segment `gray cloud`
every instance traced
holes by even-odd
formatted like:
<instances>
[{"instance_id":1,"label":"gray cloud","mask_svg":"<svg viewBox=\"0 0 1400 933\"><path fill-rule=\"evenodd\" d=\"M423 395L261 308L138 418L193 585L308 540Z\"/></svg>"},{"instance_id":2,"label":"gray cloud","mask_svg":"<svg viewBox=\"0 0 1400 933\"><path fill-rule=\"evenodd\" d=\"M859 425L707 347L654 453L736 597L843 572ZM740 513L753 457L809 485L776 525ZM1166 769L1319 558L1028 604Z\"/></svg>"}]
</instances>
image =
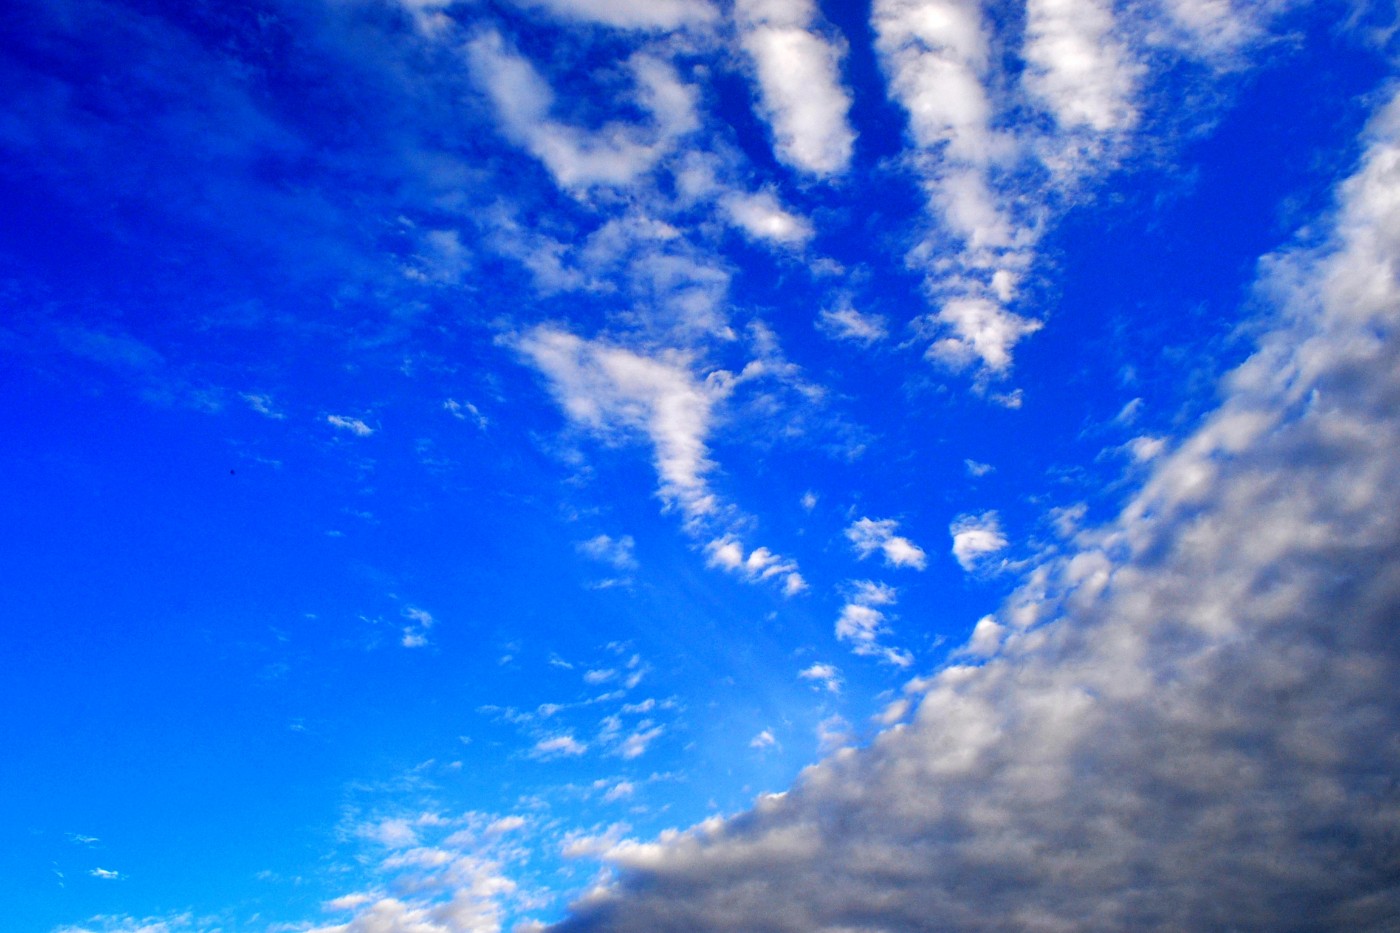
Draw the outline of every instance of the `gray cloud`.
<instances>
[{"instance_id":1,"label":"gray cloud","mask_svg":"<svg viewBox=\"0 0 1400 933\"><path fill-rule=\"evenodd\" d=\"M1076 535L1076 552L1039 568L999 614L1005 639L984 666L950 666L923 684L918 713L862 750L845 750L806 771L792 793L765 798L748 814L652 844L622 843L609 853L623 880L581 902L559 931L1190 930L1393 929L1400 912L1400 690L1400 452L1400 358L1394 338L1400 312L1400 101L1399 96L1373 121L1361 166L1340 188L1329 242L1268 258L1261 286L1277 314L1253 356L1226 379L1222 407L1154 463L1147 482L1114 523Z\"/></svg>"}]
</instances>

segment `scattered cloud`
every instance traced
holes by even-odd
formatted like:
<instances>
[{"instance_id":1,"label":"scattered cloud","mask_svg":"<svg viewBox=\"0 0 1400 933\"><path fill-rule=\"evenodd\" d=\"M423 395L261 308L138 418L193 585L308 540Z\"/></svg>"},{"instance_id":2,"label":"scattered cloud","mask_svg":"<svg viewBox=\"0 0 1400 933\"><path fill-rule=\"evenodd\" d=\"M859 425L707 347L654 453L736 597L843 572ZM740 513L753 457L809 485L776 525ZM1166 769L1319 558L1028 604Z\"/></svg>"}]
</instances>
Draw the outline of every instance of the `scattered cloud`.
<instances>
[{"instance_id":1,"label":"scattered cloud","mask_svg":"<svg viewBox=\"0 0 1400 933\"><path fill-rule=\"evenodd\" d=\"M578 551L591 559L606 563L619 570L635 570L638 565L634 555L634 539L629 535L614 538L606 534L600 534L576 545Z\"/></svg>"},{"instance_id":2,"label":"scattered cloud","mask_svg":"<svg viewBox=\"0 0 1400 933\"><path fill-rule=\"evenodd\" d=\"M748 747L761 750L774 747L778 744L777 740L770 729L764 729L750 740Z\"/></svg>"},{"instance_id":3,"label":"scattered cloud","mask_svg":"<svg viewBox=\"0 0 1400 933\"><path fill-rule=\"evenodd\" d=\"M785 594L791 596L804 591L808 586L798 570L797 563L773 553L765 547L759 547L745 555L742 544L731 535L713 540L706 545L709 566L719 568L739 575L751 581L780 580Z\"/></svg>"},{"instance_id":4,"label":"scattered cloud","mask_svg":"<svg viewBox=\"0 0 1400 933\"><path fill-rule=\"evenodd\" d=\"M585 754L588 749L587 743L579 742L573 735L561 734L538 740L529 753L529 757L546 760L563 757L576 757Z\"/></svg>"},{"instance_id":5,"label":"scattered cloud","mask_svg":"<svg viewBox=\"0 0 1400 933\"><path fill-rule=\"evenodd\" d=\"M999 514L993 510L976 515L968 514L957 517L950 525L949 532L953 540L952 553L962 568L970 572L986 568L986 558L1008 547L1008 542L1001 529Z\"/></svg>"},{"instance_id":6,"label":"scattered cloud","mask_svg":"<svg viewBox=\"0 0 1400 933\"><path fill-rule=\"evenodd\" d=\"M847 528L845 533L856 551L859 559L863 560L878 551L882 554L886 565L893 567L907 567L922 571L926 565L926 554L922 549L907 538L895 534L899 523L892 519L874 520L863 516Z\"/></svg>"},{"instance_id":7,"label":"scattered cloud","mask_svg":"<svg viewBox=\"0 0 1400 933\"><path fill-rule=\"evenodd\" d=\"M754 194L733 193L722 198L721 204L733 223L752 239L789 246L800 247L810 240L814 232L809 222L785 209L772 192L765 191Z\"/></svg>"},{"instance_id":8,"label":"scattered cloud","mask_svg":"<svg viewBox=\"0 0 1400 933\"><path fill-rule=\"evenodd\" d=\"M435 620L433 616L425 610L414 607L406 607L401 614L409 623L404 627L401 643L405 648L422 647L426 645L428 631L433 627Z\"/></svg>"},{"instance_id":9,"label":"scattered cloud","mask_svg":"<svg viewBox=\"0 0 1400 933\"><path fill-rule=\"evenodd\" d=\"M851 650L857 655L874 657L901 668L908 667L914 659L908 651L889 647L881 643L881 637L890 633L885 612L882 608L896 603L896 589L885 584L872 581L851 581L852 591L839 616L835 628L837 640L851 643Z\"/></svg>"},{"instance_id":10,"label":"scattered cloud","mask_svg":"<svg viewBox=\"0 0 1400 933\"><path fill-rule=\"evenodd\" d=\"M443 402L443 408L456 419L464 421L470 421L483 431L489 426L489 420L472 402L460 402L455 399L449 398Z\"/></svg>"},{"instance_id":11,"label":"scattered cloud","mask_svg":"<svg viewBox=\"0 0 1400 933\"><path fill-rule=\"evenodd\" d=\"M994 472L995 468L993 465L966 458L964 461L965 468L968 475L974 478L979 478Z\"/></svg>"},{"instance_id":12,"label":"scattered cloud","mask_svg":"<svg viewBox=\"0 0 1400 933\"><path fill-rule=\"evenodd\" d=\"M336 428L353 434L358 437L367 437L374 434L376 430L361 419L338 415L328 415L325 422Z\"/></svg>"},{"instance_id":13,"label":"scattered cloud","mask_svg":"<svg viewBox=\"0 0 1400 933\"><path fill-rule=\"evenodd\" d=\"M843 678L838 668L828 663L815 663L799 672L798 676L803 679L812 681L818 686L830 693L840 693L843 685Z\"/></svg>"}]
</instances>

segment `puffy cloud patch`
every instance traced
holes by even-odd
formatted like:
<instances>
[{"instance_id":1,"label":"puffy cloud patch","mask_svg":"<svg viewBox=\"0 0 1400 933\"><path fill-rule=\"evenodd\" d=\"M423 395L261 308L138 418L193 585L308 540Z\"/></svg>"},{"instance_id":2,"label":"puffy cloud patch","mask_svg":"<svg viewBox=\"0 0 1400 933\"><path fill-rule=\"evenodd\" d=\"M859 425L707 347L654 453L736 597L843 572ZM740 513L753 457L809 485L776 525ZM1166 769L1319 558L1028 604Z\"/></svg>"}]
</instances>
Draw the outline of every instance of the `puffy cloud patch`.
<instances>
[{"instance_id":1,"label":"puffy cloud patch","mask_svg":"<svg viewBox=\"0 0 1400 933\"><path fill-rule=\"evenodd\" d=\"M922 571L926 565L926 553L908 538L895 534L899 523L893 519L874 520L863 516L846 529L846 536L862 560L877 552L881 553L887 565L893 567L907 567Z\"/></svg>"},{"instance_id":2,"label":"puffy cloud patch","mask_svg":"<svg viewBox=\"0 0 1400 933\"><path fill-rule=\"evenodd\" d=\"M949 531L953 541L952 553L962 568L969 572L984 568L986 558L1004 549L1008 542L1001 529L999 514L993 510L977 515L961 515L950 524Z\"/></svg>"},{"instance_id":3,"label":"puffy cloud patch","mask_svg":"<svg viewBox=\"0 0 1400 933\"><path fill-rule=\"evenodd\" d=\"M806 589L807 585L799 572L796 562L775 554L765 547L759 547L745 555L742 544L733 536L726 536L711 541L706 547L709 565L737 574L751 581L780 580L784 591L788 595L794 595Z\"/></svg>"},{"instance_id":4,"label":"puffy cloud patch","mask_svg":"<svg viewBox=\"0 0 1400 933\"><path fill-rule=\"evenodd\" d=\"M882 636L889 634L886 613L882 608L896 603L897 594L895 589L885 584L872 581L853 581L851 594L842 609L835 625L835 634L838 640L849 643L853 652L858 655L877 658L901 668L909 666L914 658L906 651L890 647L881 643Z\"/></svg>"},{"instance_id":5,"label":"puffy cloud patch","mask_svg":"<svg viewBox=\"0 0 1400 933\"><path fill-rule=\"evenodd\" d=\"M843 679L839 670L834 665L826 663L815 663L799 672L798 676L802 679L812 681L828 692L833 693L838 693L842 690Z\"/></svg>"}]
</instances>

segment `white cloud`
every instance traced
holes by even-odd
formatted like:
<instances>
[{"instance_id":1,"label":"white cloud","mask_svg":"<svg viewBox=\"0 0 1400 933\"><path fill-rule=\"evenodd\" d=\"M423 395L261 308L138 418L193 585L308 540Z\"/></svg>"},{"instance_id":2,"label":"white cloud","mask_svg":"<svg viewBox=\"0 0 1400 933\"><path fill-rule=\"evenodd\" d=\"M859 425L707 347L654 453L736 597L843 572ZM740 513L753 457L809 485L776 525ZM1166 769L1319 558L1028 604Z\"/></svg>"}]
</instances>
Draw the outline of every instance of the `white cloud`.
<instances>
[{"instance_id":1,"label":"white cloud","mask_svg":"<svg viewBox=\"0 0 1400 933\"><path fill-rule=\"evenodd\" d=\"M873 581L853 581L851 595L842 609L835 626L835 635L839 641L849 642L854 653L861 656L875 657L901 668L909 666L914 659L907 651L889 647L881 643L882 636L889 634L885 612L878 607L895 604L897 594L893 587Z\"/></svg>"},{"instance_id":2,"label":"white cloud","mask_svg":"<svg viewBox=\"0 0 1400 933\"><path fill-rule=\"evenodd\" d=\"M241 393L241 398L255 411L273 420L285 420L286 414L277 409L272 398L266 394Z\"/></svg>"},{"instance_id":3,"label":"white cloud","mask_svg":"<svg viewBox=\"0 0 1400 933\"><path fill-rule=\"evenodd\" d=\"M776 746L778 744L776 739L771 730L765 729L749 741L749 748L764 749Z\"/></svg>"},{"instance_id":4,"label":"white cloud","mask_svg":"<svg viewBox=\"0 0 1400 933\"><path fill-rule=\"evenodd\" d=\"M907 538L895 534L899 523L892 519L874 520L864 516L847 528L845 533L856 551L859 559L865 559L877 551L881 552L886 564L893 567L908 567L918 570L925 569L926 556L923 550Z\"/></svg>"},{"instance_id":5,"label":"white cloud","mask_svg":"<svg viewBox=\"0 0 1400 933\"><path fill-rule=\"evenodd\" d=\"M1044 103L1063 129L1087 128L1098 133L1121 131L1135 124L1138 115L1133 98L1143 67L1132 62L1124 43L1116 37L1112 6L1099 0L1028 0L1026 9L1027 23L1023 54L1028 66L1024 79L1032 95Z\"/></svg>"},{"instance_id":6,"label":"white cloud","mask_svg":"<svg viewBox=\"0 0 1400 933\"><path fill-rule=\"evenodd\" d=\"M500 835L517 830L526 826L528 821L524 817L517 815L511 815L494 820L485 828L486 835Z\"/></svg>"},{"instance_id":7,"label":"white cloud","mask_svg":"<svg viewBox=\"0 0 1400 933\"><path fill-rule=\"evenodd\" d=\"M653 126L611 123L593 132L553 120L554 92L532 63L507 45L497 32L485 32L468 43L465 50L473 77L492 102L503 134L541 160L562 190L580 191L597 185L626 186L651 169L672 146L675 140L699 126L694 107L695 89L682 84L670 65L640 53L629 61L636 84L636 103L652 115Z\"/></svg>"},{"instance_id":8,"label":"white cloud","mask_svg":"<svg viewBox=\"0 0 1400 933\"><path fill-rule=\"evenodd\" d=\"M408 607L403 610L402 615L409 623L403 630L403 636L401 642L404 647L421 647L427 644L427 634L435 622L434 617L426 611L415 607Z\"/></svg>"},{"instance_id":9,"label":"white cloud","mask_svg":"<svg viewBox=\"0 0 1400 933\"><path fill-rule=\"evenodd\" d=\"M123 876L117 871L97 867L90 870L88 874L93 877L105 880L120 880Z\"/></svg>"},{"instance_id":10,"label":"white cloud","mask_svg":"<svg viewBox=\"0 0 1400 933\"><path fill-rule=\"evenodd\" d=\"M828 663L815 663L799 672L798 676L803 679L813 681L828 692L833 693L840 693L843 685L843 678L838 668Z\"/></svg>"},{"instance_id":11,"label":"white cloud","mask_svg":"<svg viewBox=\"0 0 1400 933\"><path fill-rule=\"evenodd\" d=\"M588 748L587 744L578 741L573 735L562 734L543 738L537 741L529 753L531 758L548 759L562 757L575 757L585 754Z\"/></svg>"},{"instance_id":12,"label":"white cloud","mask_svg":"<svg viewBox=\"0 0 1400 933\"><path fill-rule=\"evenodd\" d=\"M1400 312L1400 106L1397 96L1373 122L1359 171L1341 187L1329 235L1266 261L1262 290L1278 309L1252 356L1224 381L1221 407L1150 467L1151 476L1112 523L1077 535L1080 549L1038 567L972 645L997 654L980 666L951 665L917 687L923 696L913 721L892 727L865 750L842 750L805 772L796 789L731 822L612 853L629 880L592 896L559 931L907 929L1385 929L1400 912L1393 854L1400 809L1392 778L1400 769L1397 616L1400 611L1400 358L1394 350Z\"/></svg>"},{"instance_id":13,"label":"white cloud","mask_svg":"<svg viewBox=\"0 0 1400 933\"><path fill-rule=\"evenodd\" d=\"M618 782L609 788L602 798L605 802L615 802L632 797L635 793L636 788L634 783L624 780Z\"/></svg>"},{"instance_id":14,"label":"white cloud","mask_svg":"<svg viewBox=\"0 0 1400 933\"><path fill-rule=\"evenodd\" d=\"M705 0L512 0L519 5L540 9L564 19L592 22L624 29L653 30L672 30L689 26L703 26L717 20L717 10Z\"/></svg>"},{"instance_id":15,"label":"white cloud","mask_svg":"<svg viewBox=\"0 0 1400 933\"><path fill-rule=\"evenodd\" d=\"M652 742L665 732L665 727L644 720L637 728L622 739L616 748L616 754L627 760L632 760L644 754Z\"/></svg>"},{"instance_id":16,"label":"white cloud","mask_svg":"<svg viewBox=\"0 0 1400 933\"><path fill-rule=\"evenodd\" d=\"M755 66L758 85L759 111L772 127L775 155L786 165L822 177L841 172L849 166L855 136L846 119L852 100L839 79L843 49L813 29L818 14L813 0L737 0L735 11L740 31L740 43Z\"/></svg>"},{"instance_id":17,"label":"white cloud","mask_svg":"<svg viewBox=\"0 0 1400 933\"><path fill-rule=\"evenodd\" d=\"M609 564L619 570L635 569L638 565L634 555L634 540L630 535L614 538L606 534L601 534L577 544L576 549L582 554L598 561Z\"/></svg>"},{"instance_id":18,"label":"white cloud","mask_svg":"<svg viewBox=\"0 0 1400 933\"><path fill-rule=\"evenodd\" d=\"M1011 365L1013 348L1021 339L1040 330L1043 325L1040 321L1021 316L1009 311L993 300L982 297L958 297L943 302L932 319L946 335L930 345L927 356L957 371L978 363L990 373L1004 373Z\"/></svg>"},{"instance_id":19,"label":"white cloud","mask_svg":"<svg viewBox=\"0 0 1400 933\"><path fill-rule=\"evenodd\" d=\"M713 407L725 390L723 384L697 381L685 356L674 353L651 357L598 341L588 341L561 330L541 325L518 338L515 345L547 376L556 399L573 421L607 436L625 432L641 432L651 440L663 501L680 509L686 519L697 520L718 510L718 503L705 478L713 467L706 444L713 417Z\"/></svg>"},{"instance_id":20,"label":"white cloud","mask_svg":"<svg viewBox=\"0 0 1400 933\"><path fill-rule=\"evenodd\" d=\"M443 408L455 418L462 421L471 420L480 430L485 430L489 425L489 420L472 402L462 402L449 398L443 402Z\"/></svg>"},{"instance_id":21,"label":"white cloud","mask_svg":"<svg viewBox=\"0 0 1400 933\"><path fill-rule=\"evenodd\" d=\"M710 541L706 546L708 565L739 575L750 581L781 581L785 595L795 595L805 590L807 586L799 571L796 562L782 557L761 546L745 555L742 544L732 534Z\"/></svg>"},{"instance_id":22,"label":"white cloud","mask_svg":"<svg viewBox=\"0 0 1400 933\"><path fill-rule=\"evenodd\" d=\"M793 214L784 208L772 192L765 191L754 194L731 193L720 200L721 205L735 225L752 239L797 247L804 245L813 236L813 229L807 220Z\"/></svg>"},{"instance_id":23,"label":"white cloud","mask_svg":"<svg viewBox=\"0 0 1400 933\"><path fill-rule=\"evenodd\" d=\"M964 653L978 657L988 657L996 653L1007 628L996 621L994 616L989 615L979 619L967 644L964 649Z\"/></svg>"},{"instance_id":24,"label":"white cloud","mask_svg":"<svg viewBox=\"0 0 1400 933\"><path fill-rule=\"evenodd\" d=\"M325 418L327 423L338 429L347 431L359 437L367 437L375 433L375 429L368 425L361 419L337 415L329 415Z\"/></svg>"},{"instance_id":25,"label":"white cloud","mask_svg":"<svg viewBox=\"0 0 1400 933\"><path fill-rule=\"evenodd\" d=\"M964 464L968 475L974 478L979 478L994 472L995 468L993 465L981 462L971 459L965 459Z\"/></svg>"},{"instance_id":26,"label":"white cloud","mask_svg":"<svg viewBox=\"0 0 1400 933\"><path fill-rule=\"evenodd\" d=\"M952 553L965 571L972 571L982 568L987 557L1004 549L1009 544L1001 529L999 514L993 510L977 515L961 515L950 524L949 532L953 540Z\"/></svg>"},{"instance_id":27,"label":"white cloud","mask_svg":"<svg viewBox=\"0 0 1400 933\"><path fill-rule=\"evenodd\" d=\"M834 339L845 340L869 345L883 341L889 336L888 323L884 317L880 315L862 313L847 305L834 310L826 308L820 312L818 318L818 326L821 331Z\"/></svg>"},{"instance_id":28,"label":"white cloud","mask_svg":"<svg viewBox=\"0 0 1400 933\"><path fill-rule=\"evenodd\" d=\"M432 37L440 37L453 27L454 21L444 11L454 4L455 0L397 0L400 6L409 14L420 33Z\"/></svg>"},{"instance_id":29,"label":"white cloud","mask_svg":"<svg viewBox=\"0 0 1400 933\"><path fill-rule=\"evenodd\" d=\"M102 915L92 918L79 926L64 926L53 929L53 933L218 933L226 926L216 919L198 918L188 912L170 916L137 918L123 915Z\"/></svg>"},{"instance_id":30,"label":"white cloud","mask_svg":"<svg viewBox=\"0 0 1400 933\"><path fill-rule=\"evenodd\" d=\"M842 716L834 714L822 720L818 725L816 731L819 752L827 753L850 742L852 738L850 723Z\"/></svg>"}]
</instances>

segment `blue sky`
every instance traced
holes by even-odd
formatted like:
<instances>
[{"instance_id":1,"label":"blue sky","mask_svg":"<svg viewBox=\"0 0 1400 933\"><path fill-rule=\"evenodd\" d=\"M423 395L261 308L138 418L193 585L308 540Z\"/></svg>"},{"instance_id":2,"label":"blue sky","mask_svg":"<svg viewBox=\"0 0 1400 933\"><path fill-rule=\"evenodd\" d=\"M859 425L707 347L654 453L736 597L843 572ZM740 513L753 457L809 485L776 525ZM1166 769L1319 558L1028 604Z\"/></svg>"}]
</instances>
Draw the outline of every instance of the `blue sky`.
<instances>
[{"instance_id":1,"label":"blue sky","mask_svg":"<svg viewBox=\"0 0 1400 933\"><path fill-rule=\"evenodd\" d=\"M12 929L70 933L257 931L412 933L544 929L1100 929L1372 927L1400 906L1393 879L1395 677L1397 438L1393 333L1400 308L1400 104L1394 103L1394 10L1363 2L803 0L272 0L243 4L18 0L0 14L0 327L3 645L0 880Z\"/></svg>"}]
</instances>

